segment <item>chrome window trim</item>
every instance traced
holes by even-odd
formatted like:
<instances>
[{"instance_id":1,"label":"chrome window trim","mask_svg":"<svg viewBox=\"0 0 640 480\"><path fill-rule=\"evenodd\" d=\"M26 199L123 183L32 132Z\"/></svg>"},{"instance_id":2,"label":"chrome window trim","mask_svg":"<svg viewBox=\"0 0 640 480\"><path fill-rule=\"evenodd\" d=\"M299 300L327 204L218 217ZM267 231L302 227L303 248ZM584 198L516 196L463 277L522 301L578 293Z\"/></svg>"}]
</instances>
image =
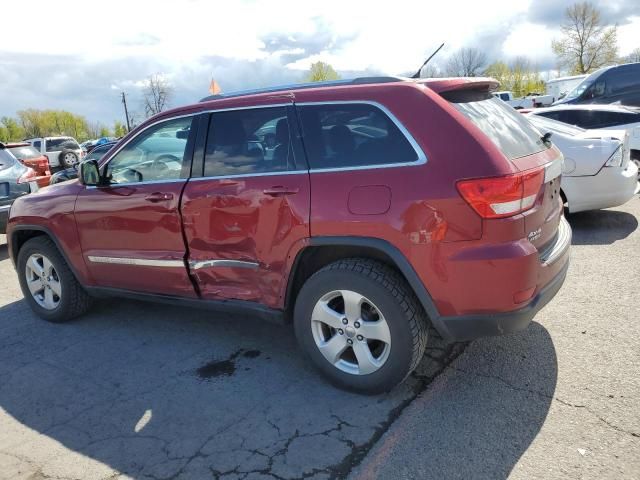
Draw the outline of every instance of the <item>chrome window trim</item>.
<instances>
[{"instance_id":1,"label":"chrome window trim","mask_svg":"<svg viewBox=\"0 0 640 480\"><path fill-rule=\"evenodd\" d=\"M97 186L86 186L90 189L109 187L128 186L168 183L236 178L275 176L280 175L294 175L310 173L321 173L347 171L372 170L387 168L398 168L423 165L427 163L428 158L413 136L394 114L384 105L376 101L358 100L304 102L296 103L294 99L292 102L221 108L212 108L173 117L161 119L146 126L134 136L121 145L100 165L100 169L104 168L125 147L145 131L162 123L182 118L198 116L202 114L263 108L275 108L293 106L344 105L369 105L377 108L393 122L410 144L418 156L417 160L409 162L393 163L374 165L353 166L286 171L253 173L185 178L166 180L159 180L144 182L135 182Z\"/></svg>"},{"instance_id":2,"label":"chrome window trim","mask_svg":"<svg viewBox=\"0 0 640 480\"><path fill-rule=\"evenodd\" d=\"M145 259L125 257L89 256L88 255L89 262L96 263L122 265L142 266L159 267L174 268L185 267L185 264L183 260L165 260Z\"/></svg>"},{"instance_id":3,"label":"chrome window trim","mask_svg":"<svg viewBox=\"0 0 640 480\"><path fill-rule=\"evenodd\" d=\"M85 186L86 189L109 188L128 187L144 185L161 184L183 183L187 181L187 178L182 178L180 179L176 179L158 180L138 182L116 183L105 185L99 185L101 186L93 185L89 185Z\"/></svg>"},{"instance_id":4,"label":"chrome window trim","mask_svg":"<svg viewBox=\"0 0 640 480\"><path fill-rule=\"evenodd\" d=\"M305 102L295 103L295 106L341 105L369 105L378 109L390 119L400 131L412 147L418 156L417 160L409 162L392 163L376 165L349 166L343 167L319 168L310 168L309 173L317 173L347 171L367 170L413 166L417 166L426 164L428 160L426 155L411 133L407 129L391 111L387 107L380 103L375 101L359 100L346 100L342 101L331 101Z\"/></svg>"},{"instance_id":5,"label":"chrome window trim","mask_svg":"<svg viewBox=\"0 0 640 480\"><path fill-rule=\"evenodd\" d=\"M189 262L189 265L192 269L197 270L204 268L210 268L223 267L234 268L257 269L259 268L259 264L257 262L253 262L236 260L230 260L220 259L218 260L211 260L195 261L193 260Z\"/></svg>"},{"instance_id":6,"label":"chrome window trim","mask_svg":"<svg viewBox=\"0 0 640 480\"><path fill-rule=\"evenodd\" d=\"M293 170L289 171L264 172L258 173L248 173L228 175L213 176L203 177L191 177L188 182L194 182L206 180L232 179L235 178L247 178L275 176L286 175L297 175L304 174L306 175L310 172L307 170Z\"/></svg>"}]
</instances>

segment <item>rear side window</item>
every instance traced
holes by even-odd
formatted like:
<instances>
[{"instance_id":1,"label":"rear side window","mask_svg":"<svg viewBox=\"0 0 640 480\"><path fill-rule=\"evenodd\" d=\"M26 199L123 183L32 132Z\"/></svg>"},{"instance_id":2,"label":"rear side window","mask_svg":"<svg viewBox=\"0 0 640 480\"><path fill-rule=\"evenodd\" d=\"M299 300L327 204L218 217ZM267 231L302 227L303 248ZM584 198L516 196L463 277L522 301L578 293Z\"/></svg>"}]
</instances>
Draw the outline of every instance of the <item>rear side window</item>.
<instances>
[{"instance_id":1,"label":"rear side window","mask_svg":"<svg viewBox=\"0 0 640 480\"><path fill-rule=\"evenodd\" d=\"M33 142L34 149L35 147L39 152L41 149L41 141L39 140L37 140Z\"/></svg>"},{"instance_id":2,"label":"rear side window","mask_svg":"<svg viewBox=\"0 0 640 480\"><path fill-rule=\"evenodd\" d=\"M298 106L303 132L303 136L308 159L312 169L340 168L352 168L391 164L400 164L414 162L419 158L417 152L405 135L389 116L378 107L368 104L321 104Z\"/></svg>"},{"instance_id":3,"label":"rear side window","mask_svg":"<svg viewBox=\"0 0 640 480\"><path fill-rule=\"evenodd\" d=\"M55 138L46 140L46 152L52 152L59 151L67 149L77 150L81 148L76 141L72 138Z\"/></svg>"},{"instance_id":4,"label":"rear side window","mask_svg":"<svg viewBox=\"0 0 640 480\"><path fill-rule=\"evenodd\" d=\"M42 154L32 146L21 146L19 147L13 147L9 149L14 156L21 161L37 158L42 156Z\"/></svg>"},{"instance_id":5,"label":"rear side window","mask_svg":"<svg viewBox=\"0 0 640 480\"><path fill-rule=\"evenodd\" d=\"M537 131L533 128L525 117L507 104L486 93L462 90L464 91L443 92L442 96L448 100L462 113L470 120L510 159L514 159L537 153L547 148L542 141Z\"/></svg>"},{"instance_id":6,"label":"rear side window","mask_svg":"<svg viewBox=\"0 0 640 480\"><path fill-rule=\"evenodd\" d=\"M211 114L206 145L204 172L204 177L240 175L246 175L297 170L292 141L292 136L286 107L267 107L265 108L245 109L217 112Z\"/></svg>"}]
</instances>

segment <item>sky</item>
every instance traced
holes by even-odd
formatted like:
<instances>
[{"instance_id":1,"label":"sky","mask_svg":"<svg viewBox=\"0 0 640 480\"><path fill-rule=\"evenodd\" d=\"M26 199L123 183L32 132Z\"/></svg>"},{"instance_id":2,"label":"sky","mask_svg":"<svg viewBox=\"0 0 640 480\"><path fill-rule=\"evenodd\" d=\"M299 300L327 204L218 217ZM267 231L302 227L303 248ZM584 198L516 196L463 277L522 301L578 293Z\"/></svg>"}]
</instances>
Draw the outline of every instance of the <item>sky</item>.
<instances>
[{"instance_id":1,"label":"sky","mask_svg":"<svg viewBox=\"0 0 640 480\"><path fill-rule=\"evenodd\" d=\"M544 72L552 71L556 67L550 41L558 35L564 11L573 0L506 0L439 2L395 0L391 2L344 0L248 0L244 1L186 0L112 0L108 2L55 0L33 0L3 4L0 49L0 116L13 116L21 108L64 109L111 126L115 120L125 121L119 92L126 92L130 111L142 117L142 84L151 74L163 75L172 86L171 107L192 103L207 95L212 76L225 92L301 81L311 63L320 60L330 63L344 78L373 74L407 75L414 72L431 52L445 41L445 47L433 60L444 64L446 58L462 46L483 49L490 61L526 55ZM640 46L640 0L595 0L608 24L618 24L618 42L621 56Z\"/></svg>"}]
</instances>

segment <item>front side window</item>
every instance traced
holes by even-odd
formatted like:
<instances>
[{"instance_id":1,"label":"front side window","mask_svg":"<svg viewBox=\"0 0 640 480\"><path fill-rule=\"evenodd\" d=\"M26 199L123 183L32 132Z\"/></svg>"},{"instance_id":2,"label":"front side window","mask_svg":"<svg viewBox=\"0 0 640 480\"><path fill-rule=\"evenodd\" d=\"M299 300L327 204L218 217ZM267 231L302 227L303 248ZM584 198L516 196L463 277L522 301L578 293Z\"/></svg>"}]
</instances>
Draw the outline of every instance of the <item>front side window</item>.
<instances>
[{"instance_id":1,"label":"front side window","mask_svg":"<svg viewBox=\"0 0 640 480\"><path fill-rule=\"evenodd\" d=\"M217 112L211 114L206 145L204 172L205 177L219 176L246 175L297 170L296 161L292 146L292 137L286 107L268 107L264 108L245 109Z\"/></svg>"},{"instance_id":2,"label":"front side window","mask_svg":"<svg viewBox=\"0 0 640 480\"><path fill-rule=\"evenodd\" d=\"M418 160L418 154L409 141L394 122L378 107L367 104L319 104L298 106L302 126L304 142L311 169L355 167L410 163Z\"/></svg>"},{"instance_id":3,"label":"front side window","mask_svg":"<svg viewBox=\"0 0 640 480\"><path fill-rule=\"evenodd\" d=\"M33 146L38 150L40 151L41 149L41 141L39 140L37 140L33 142Z\"/></svg>"},{"instance_id":4,"label":"front side window","mask_svg":"<svg viewBox=\"0 0 640 480\"><path fill-rule=\"evenodd\" d=\"M110 145L105 145L96 147L86 156L85 161L88 160L100 160L113 146L113 144L108 144Z\"/></svg>"},{"instance_id":5,"label":"front side window","mask_svg":"<svg viewBox=\"0 0 640 480\"><path fill-rule=\"evenodd\" d=\"M190 159L185 159L185 153L192 121L192 117L185 117L160 123L149 128L137 136L116 154L108 163L106 169L106 176L112 184L134 183L154 181L175 180L185 177Z\"/></svg>"}]
</instances>

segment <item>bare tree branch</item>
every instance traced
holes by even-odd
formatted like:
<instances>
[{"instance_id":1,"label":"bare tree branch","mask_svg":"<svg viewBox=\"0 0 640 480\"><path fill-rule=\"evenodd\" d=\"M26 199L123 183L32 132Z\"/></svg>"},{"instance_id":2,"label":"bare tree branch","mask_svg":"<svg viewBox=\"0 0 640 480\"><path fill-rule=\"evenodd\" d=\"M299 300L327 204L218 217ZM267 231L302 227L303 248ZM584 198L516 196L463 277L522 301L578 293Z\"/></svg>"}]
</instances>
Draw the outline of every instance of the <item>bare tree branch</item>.
<instances>
[{"instance_id":1,"label":"bare tree branch","mask_svg":"<svg viewBox=\"0 0 640 480\"><path fill-rule=\"evenodd\" d=\"M462 48L455 53L449 58L446 69L447 75L451 76L468 77L473 77L478 76L487 64L487 58L485 53L475 48Z\"/></svg>"},{"instance_id":2,"label":"bare tree branch","mask_svg":"<svg viewBox=\"0 0 640 480\"><path fill-rule=\"evenodd\" d=\"M162 76L158 74L150 76L146 81L143 92L143 105L146 117L150 117L165 110L167 107L172 94L172 90L167 80Z\"/></svg>"}]
</instances>

